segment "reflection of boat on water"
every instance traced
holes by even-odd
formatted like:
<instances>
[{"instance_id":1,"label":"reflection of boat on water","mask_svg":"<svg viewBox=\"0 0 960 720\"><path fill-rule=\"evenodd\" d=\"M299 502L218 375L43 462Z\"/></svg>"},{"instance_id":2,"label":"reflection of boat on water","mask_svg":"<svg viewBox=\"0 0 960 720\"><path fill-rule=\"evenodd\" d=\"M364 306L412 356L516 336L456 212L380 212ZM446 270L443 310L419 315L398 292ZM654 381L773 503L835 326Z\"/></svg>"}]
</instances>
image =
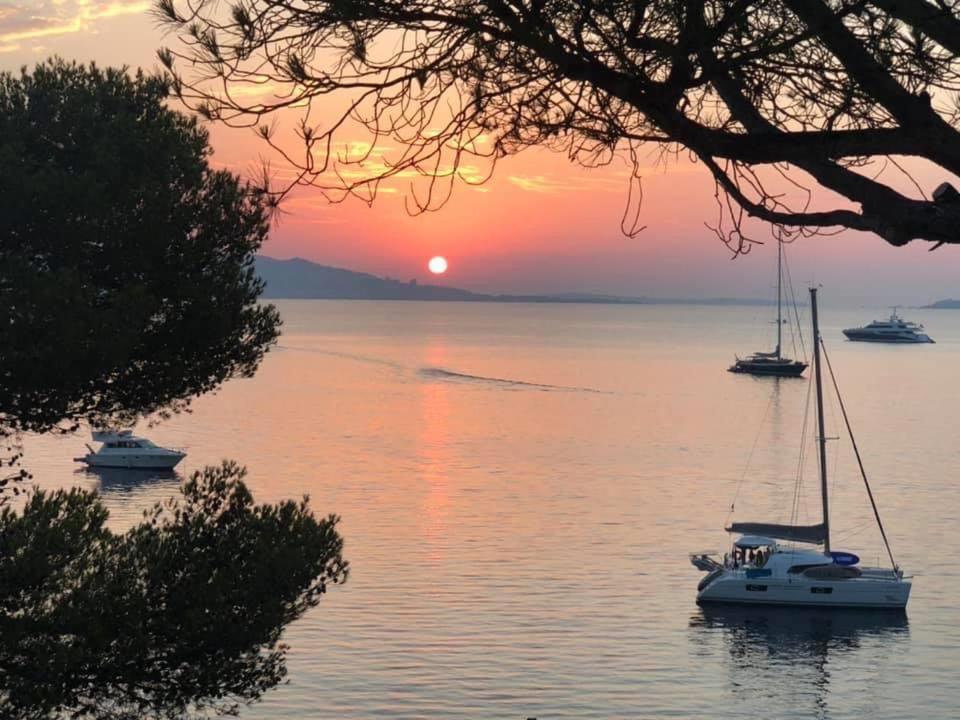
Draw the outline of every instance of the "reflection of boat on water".
<instances>
[{"instance_id":1,"label":"reflection of boat on water","mask_svg":"<svg viewBox=\"0 0 960 720\"><path fill-rule=\"evenodd\" d=\"M859 558L852 553L831 551L831 522L829 504L821 356L829 363L818 327L816 288L810 289L813 330L814 385L815 389L822 521L815 525L801 525L796 522L797 501L802 475L798 473L795 487L792 516L789 524L761 522L734 522L726 531L744 534L733 542L732 552L720 559L697 553L690 557L694 566L708 574L698 584L697 602L831 607L904 608L909 598L911 583L894 561L843 405L838 392L836 396L854 449L873 512L891 562L891 568L858 567ZM836 390L836 381L830 368L830 377Z\"/></svg>"},{"instance_id":2,"label":"reflection of boat on water","mask_svg":"<svg viewBox=\"0 0 960 720\"><path fill-rule=\"evenodd\" d=\"M850 678L867 677L872 684L887 660L901 656L898 651L909 641L908 618L903 610L826 609L801 607L739 606L700 606L689 622L691 644L697 657L710 656L712 666L718 644L723 649L730 690L735 700L738 717L773 717L772 707L790 707L795 718L828 718L842 706L850 717L863 717L876 700L876 692L851 692ZM847 679L846 685L837 686L837 676Z\"/></svg>"},{"instance_id":3,"label":"reflection of boat on water","mask_svg":"<svg viewBox=\"0 0 960 720\"><path fill-rule=\"evenodd\" d=\"M76 461L86 463L89 467L112 468L171 469L176 466L187 454L181 451L158 446L146 438L134 436L130 430L122 431L92 431L92 439L102 444L98 451L88 445L89 452L86 456L75 458Z\"/></svg>"},{"instance_id":4,"label":"reflection of boat on water","mask_svg":"<svg viewBox=\"0 0 960 720\"><path fill-rule=\"evenodd\" d=\"M908 618L904 609L876 610L863 610L854 608L832 609L809 607L791 607L716 605L702 605L690 620L690 627L716 630L738 640L743 650L761 650L765 653L787 652L791 646L802 652L804 646L825 643L839 648L859 646L861 640L871 637L882 638L908 634Z\"/></svg>"},{"instance_id":5,"label":"reflection of boat on water","mask_svg":"<svg viewBox=\"0 0 960 720\"><path fill-rule=\"evenodd\" d=\"M101 490L108 491L116 490L123 491L137 487L156 483L171 482L179 483L183 477L173 469L124 468L88 466L77 472L98 478Z\"/></svg>"}]
</instances>

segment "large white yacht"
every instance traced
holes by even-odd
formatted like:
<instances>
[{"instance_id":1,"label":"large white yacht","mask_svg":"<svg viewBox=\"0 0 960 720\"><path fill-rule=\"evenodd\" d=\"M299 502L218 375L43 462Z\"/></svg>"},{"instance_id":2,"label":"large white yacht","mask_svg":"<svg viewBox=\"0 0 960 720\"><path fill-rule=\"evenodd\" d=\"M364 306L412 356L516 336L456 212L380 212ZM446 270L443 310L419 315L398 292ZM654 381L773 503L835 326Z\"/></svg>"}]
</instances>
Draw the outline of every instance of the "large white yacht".
<instances>
[{"instance_id":1,"label":"large white yacht","mask_svg":"<svg viewBox=\"0 0 960 720\"><path fill-rule=\"evenodd\" d=\"M888 320L878 320L860 328L851 328L843 330L844 335L851 341L894 343L932 343L936 342L923 332L924 328L922 324L906 321L897 314L895 306Z\"/></svg>"},{"instance_id":2,"label":"large white yacht","mask_svg":"<svg viewBox=\"0 0 960 720\"><path fill-rule=\"evenodd\" d=\"M733 522L726 530L740 535L733 543L732 550L721 558L715 558L706 553L693 554L690 559L694 566L708 573L698 584L697 603L719 603L904 609L909 598L912 583L895 563L850 427L842 400L837 393L840 410L851 439L872 508L891 563L891 568L859 567L859 557L849 552L834 552L831 548L827 477L826 438L824 426L821 355L829 361L818 330L816 288L810 289L814 345L813 354L822 521L815 525L801 525L754 522ZM835 381L831 368L830 379Z\"/></svg>"},{"instance_id":3,"label":"large white yacht","mask_svg":"<svg viewBox=\"0 0 960 720\"><path fill-rule=\"evenodd\" d=\"M97 451L88 444L89 454L74 459L85 463L91 467L152 469L173 469L187 454L177 449L170 449L158 446L146 438L134 436L130 430L121 431L92 431L92 440L103 444Z\"/></svg>"}]
</instances>

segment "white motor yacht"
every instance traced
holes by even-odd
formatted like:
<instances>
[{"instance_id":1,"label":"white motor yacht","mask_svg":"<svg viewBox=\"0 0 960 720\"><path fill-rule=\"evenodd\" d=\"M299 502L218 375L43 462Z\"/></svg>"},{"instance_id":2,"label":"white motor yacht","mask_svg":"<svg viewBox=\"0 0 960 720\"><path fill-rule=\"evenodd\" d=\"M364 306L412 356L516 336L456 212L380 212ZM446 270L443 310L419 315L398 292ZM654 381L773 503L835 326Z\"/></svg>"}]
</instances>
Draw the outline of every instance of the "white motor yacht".
<instances>
[{"instance_id":1,"label":"white motor yacht","mask_svg":"<svg viewBox=\"0 0 960 720\"><path fill-rule=\"evenodd\" d=\"M850 552L832 552L828 500L826 441L823 404L821 354L829 362L818 328L816 288L810 289L814 342L813 351L820 489L822 521L815 525L778 524L759 522L734 522L725 530L741 535L734 541L732 551L721 558L715 558L706 553L691 554L693 566L708 573L700 582L696 598L698 603L714 603L904 609L909 598L911 583L895 562L852 434L844 405L838 393L837 398L874 514L891 563L891 568L859 567L859 558ZM836 388L832 368L829 376Z\"/></svg>"},{"instance_id":2,"label":"white motor yacht","mask_svg":"<svg viewBox=\"0 0 960 720\"><path fill-rule=\"evenodd\" d=\"M897 308L893 307L890 319L883 321L874 321L868 325L857 328L851 328L843 330L844 335L851 341L877 342L888 343L935 343L924 331L923 324L907 321L897 315Z\"/></svg>"},{"instance_id":3,"label":"white motor yacht","mask_svg":"<svg viewBox=\"0 0 960 720\"><path fill-rule=\"evenodd\" d=\"M122 431L92 431L92 440L103 444L97 451L88 444L89 454L74 459L85 463L91 467L154 469L172 469L187 455L180 450L161 447L145 438L134 436L130 430Z\"/></svg>"}]
</instances>

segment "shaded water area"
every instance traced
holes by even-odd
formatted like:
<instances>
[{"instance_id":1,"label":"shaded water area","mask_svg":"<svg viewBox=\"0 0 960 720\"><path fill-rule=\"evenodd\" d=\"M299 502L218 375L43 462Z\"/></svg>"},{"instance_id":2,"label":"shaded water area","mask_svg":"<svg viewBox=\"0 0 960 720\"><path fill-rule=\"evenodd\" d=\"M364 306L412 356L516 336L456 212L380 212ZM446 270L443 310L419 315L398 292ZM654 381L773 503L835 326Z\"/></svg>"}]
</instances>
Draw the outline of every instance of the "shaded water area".
<instances>
[{"instance_id":1,"label":"shaded water area","mask_svg":"<svg viewBox=\"0 0 960 720\"><path fill-rule=\"evenodd\" d=\"M248 466L252 491L261 503L308 494L317 513L341 513L351 578L288 630L290 681L240 715L251 718L609 718L613 717L944 718L955 716L960 697L956 677L960 662L960 566L953 560L958 509L960 312L912 310L901 314L926 324L936 346L887 346L846 342L839 329L885 316L885 309L831 309L826 288L822 330L896 556L915 581L907 615L699 609L693 601L700 574L687 561L689 551L726 550L728 519L789 521L807 391L807 381L743 376L724 372L735 354L773 349L768 308L287 301L278 303L285 321L284 335L255 378L236 382L196 402L195 410L144 432L160 444L185 447L190 453L176 475L77 472L72 462L86 438L29 438L28 464L43 485L100 487L118 529L137 521L148 504L173 494L183 473L230 457ZM848 443L830 442L834 546L882 563L884 553ZM808 456L798 520L815 522L819 511L814 464ZM836 401L828 407L829 436L841 435Z\"/></svg>"}]
</instances>

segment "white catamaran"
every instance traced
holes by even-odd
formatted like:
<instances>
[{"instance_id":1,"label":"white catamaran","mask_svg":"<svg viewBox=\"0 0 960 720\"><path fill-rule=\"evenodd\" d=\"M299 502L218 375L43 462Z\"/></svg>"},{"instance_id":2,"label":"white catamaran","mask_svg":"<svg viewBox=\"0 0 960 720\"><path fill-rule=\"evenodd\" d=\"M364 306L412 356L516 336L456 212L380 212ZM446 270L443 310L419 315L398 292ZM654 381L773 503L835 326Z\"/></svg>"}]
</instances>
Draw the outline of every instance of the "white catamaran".
<instances>
[{"instance_id":1,"label":"white catamaran","mask_svg":"<svg viewBox=\"0 0 960 720\"><path fill-rule=\"evenodd\" d=\"M690 555L694 566L708 573L698 584L697 603L719 603L904 609L910 596L911 582L895 563L850 427L842 400L837 397L882 538L891 562L891 568L859 567L859 557L851 553L831 551L822 382L821 354L829 362L818 328L816 288L810 289L814 343L813 353L817 419L822 520L818 525L805 526L750 522L734 522L726 531L742 534L734 541L732 551L721 560L704 553ZM835 388L836 384L831 368L830 373Z\"/></svg>"}]
</instances>

